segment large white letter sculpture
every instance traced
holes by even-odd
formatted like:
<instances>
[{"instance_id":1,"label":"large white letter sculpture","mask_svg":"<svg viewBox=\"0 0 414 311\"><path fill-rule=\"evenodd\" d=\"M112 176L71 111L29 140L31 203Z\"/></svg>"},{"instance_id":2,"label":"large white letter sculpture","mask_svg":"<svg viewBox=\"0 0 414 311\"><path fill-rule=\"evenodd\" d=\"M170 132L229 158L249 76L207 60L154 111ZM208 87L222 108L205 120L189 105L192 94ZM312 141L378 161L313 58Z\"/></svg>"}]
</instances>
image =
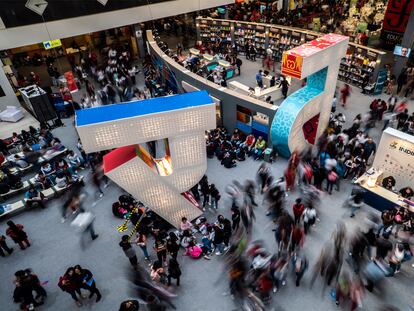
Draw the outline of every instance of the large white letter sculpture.
<instances>
[{"instance_id":1,"label":"large white letter sculpture","mask_svg":"<svg viewBox=\"0 0 414 311\"><path fill-rule=\"evenodd\" d=\"M178 95L128 103L105 106L76 111L76 127L86 153L118 148L104 156L104 171L107 176L125 190L141 201L174 226L179 227L182 216L191 220L201 215L201 211L180 194L187 191L199 181L207 169L207 161L205 143L205 131L216 127L215 104L206 91L201 91ZM161 175L157 171L158 161L149 156L145 149L138 145L144 143L161 139L168 139L167 155L163 160L168 166L167 170L163 169Z\"/></svg>"},{"instance_id":2,"label":"large white letter sculpture","mask_svg":"<svg viewBox=\"0 0 414 311\"><path fill-rule=\"evenodd\" d=\"M307 78L306 86L293 93L283 101L277 111L272 123L271 131L272 141L275 147L282 156L289 157L292 151L303 151L308 145L313 145L328 125L332 104L332 100L335 90L341 58L345 55L348 44L348 37L335 34L328 34L283 53L282 73L299 79Z\"/></svg>"}]
</instances>

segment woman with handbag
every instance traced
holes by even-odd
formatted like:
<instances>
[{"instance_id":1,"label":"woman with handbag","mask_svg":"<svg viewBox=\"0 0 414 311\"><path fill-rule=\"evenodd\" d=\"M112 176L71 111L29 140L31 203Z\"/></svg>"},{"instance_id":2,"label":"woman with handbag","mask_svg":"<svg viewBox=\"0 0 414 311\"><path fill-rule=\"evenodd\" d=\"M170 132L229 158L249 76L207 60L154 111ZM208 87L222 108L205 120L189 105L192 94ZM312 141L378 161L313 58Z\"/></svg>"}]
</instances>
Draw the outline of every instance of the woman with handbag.
<instances>
[{"instance_id":1,"label":"woman with handbag","mask_svg":"<svg viewBox=\"0 0 414 311\"><path fill-rule=\"evenodd\" d=\"M83 269L80 265L76 265L74 268L74 276L78 287L81 288L88 290L90 293L89 298L91 298L95 294L97 295L96 302L100 301L102 297L100 291L97 289L95 281L93 277L93 274L87 269Z\"/></svg>"},{"instance_id":2,"label":"woman with handbag","mask_svg":"<svg viewBox=\"0 0 414 311\"><path fill-rule=\"evenodd\" d=\"M75 268L72 267L68 268L64 275L59 278L59 281L58 285L61 290L70 294L72 298L76 303L78 307L82 306L82 304L78 297L82 297L80 289L77 284L76 281L74 273L74 269Z\"/></svg>"}]
</instances>

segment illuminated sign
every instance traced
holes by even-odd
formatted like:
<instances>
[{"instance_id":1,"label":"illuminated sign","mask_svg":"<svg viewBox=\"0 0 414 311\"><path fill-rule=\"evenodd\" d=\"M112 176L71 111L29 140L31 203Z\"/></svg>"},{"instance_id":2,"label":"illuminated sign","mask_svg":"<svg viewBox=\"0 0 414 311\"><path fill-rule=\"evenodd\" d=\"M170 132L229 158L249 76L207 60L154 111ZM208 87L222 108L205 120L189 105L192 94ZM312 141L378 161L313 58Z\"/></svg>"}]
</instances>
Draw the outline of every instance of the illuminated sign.
<instances>
[{"instance_id":1,"label":"illuminated sign","mask_svg":"<svg viewBox=\"0 0 414 311\"><path fill-rule=\"evenodd\" d=\"M61 40L59 39L54 39L56 40L45 41L44 40L43 45L46 50L48 49L51 49L62 46Z\"/></svg>"},{"instance_id":2,"label":"illuminated sign","mask_svg":"<svg viewBox=\"0 0 414 311\"><path fill-rule=\"evenodd\" d=\"M272 141L279 154L285 157L289 157L293 151L301 152L314 145L328 125L340 62L346 51L349 37L335 34L328 34L283 53L281 70L283 74L299 79L307 78L306 86L291 94L285 99L279 107L272 122L271 131Z\"/></svg>"},{"instance_id":3,"label":"illuminated sign","mask_svg":"<svg viewBox=\"0 0 414 311\"><path fill-rule=\"evenodd\" d=\"M183 216L191 220L200 216L203 212L181 194L197 184L204 174L207 168L207 160L205 144L205 131L216 127L215 103L205 91L198 91L189 93L140 101L98 107L76 111L76 127L86 153L92 152L115 149L104 156L104 173L113 181L178 229ZM162 140L169 143L165 147L166 154L163 159L153 158L149 152L139 144ZM121 231L127 229L125 224L118 227Z\"/></svg>"}]
</instances>

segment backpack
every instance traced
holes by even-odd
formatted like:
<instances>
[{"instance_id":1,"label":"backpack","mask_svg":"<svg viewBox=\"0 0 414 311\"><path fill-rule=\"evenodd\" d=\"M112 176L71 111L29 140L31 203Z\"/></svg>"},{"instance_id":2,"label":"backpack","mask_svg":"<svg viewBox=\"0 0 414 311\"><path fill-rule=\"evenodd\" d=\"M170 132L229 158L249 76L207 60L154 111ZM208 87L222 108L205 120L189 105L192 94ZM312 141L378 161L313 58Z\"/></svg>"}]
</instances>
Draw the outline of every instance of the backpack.
<instances>
[{"instance_id":1,"label":"backpack","mask_svg":"<svg viewBox=\"0 0 414 311\"><path fill-rule=\"evenodd\" d=\"M193 259L197 259L201 257L202 251L202 250L199 246L195 245L195 246L189 248L190 255Z\"/></svg>"},{"instance_id":2,"label":"backpack","mask_svg":"<svg viewBox=\"0 0 414 311\"><path fill-rule=\"evenodd\" d=\"M336 182L336 181L338 177L338 176L335 172L331 171L331 173L330 171L327 177L330 182Z\"/></svg>"}]
</instances>

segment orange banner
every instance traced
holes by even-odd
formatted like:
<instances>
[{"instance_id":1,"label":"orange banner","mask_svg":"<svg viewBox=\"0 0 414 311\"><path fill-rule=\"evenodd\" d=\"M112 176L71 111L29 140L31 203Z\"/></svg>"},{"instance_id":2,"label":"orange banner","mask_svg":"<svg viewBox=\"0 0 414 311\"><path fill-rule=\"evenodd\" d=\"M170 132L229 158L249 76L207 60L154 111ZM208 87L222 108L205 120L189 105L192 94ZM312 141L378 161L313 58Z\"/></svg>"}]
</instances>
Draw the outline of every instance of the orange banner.
<instances>
[{"instance_id":1,"label":"orange banner","mask_svg":"<svg viewBox=\"0 0 414 311\"><path fill-rule=\"evenodd\" d=\"M293 54L284 53L282 59L282 74L290 76L296 78L301 79L303 58L301 56L291 55Z\"/></svg>"}]
</instances>

